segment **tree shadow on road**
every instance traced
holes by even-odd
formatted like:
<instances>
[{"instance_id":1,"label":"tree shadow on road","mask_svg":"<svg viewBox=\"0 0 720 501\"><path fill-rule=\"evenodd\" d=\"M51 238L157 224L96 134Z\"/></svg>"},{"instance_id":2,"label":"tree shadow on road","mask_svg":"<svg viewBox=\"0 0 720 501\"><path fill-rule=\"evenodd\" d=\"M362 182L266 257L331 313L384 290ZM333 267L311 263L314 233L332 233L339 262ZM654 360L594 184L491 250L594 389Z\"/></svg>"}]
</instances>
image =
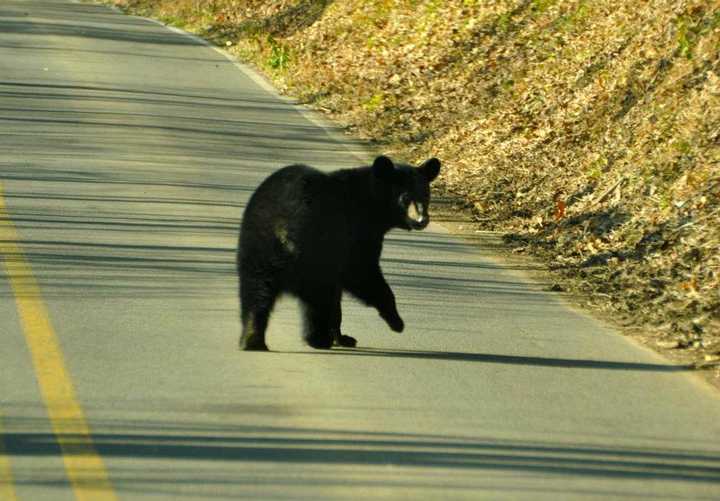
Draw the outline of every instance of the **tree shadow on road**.
<instances>
[{"instance_id":1,"label":"tree shadow on road","mask_svg":"<svg viewBox=\"0 0 720 501\"><path fill-rule=\"evenodd\" d=\"M153 423L130 421L94 422L93 443L99 454L109 462L114 485L118 491L141 489L145 492L178 484L178 491L189 486L207 489L218 483L239 488L258 482L269 485L300 486L323 486L344 484L350 487L397 487L400 479L410 487L440 488L448 477L462 473L521 472L539 479L524 487L536 493L553 486L548 484L548 476L556 476L561 483L572 477L674 481L714 484L720 483L720 455L719 451L625 446L601 446L580 443L560 444L549 441L506 440L478 437L459 437L437 435L331 430L284 427L228 425L196 426L191 424ZM11 430L17 425L23 426L23 420L17 418L8 422L11 429L3 435L6 453L10 458L60 456L59 440L67 446L85 441L83 437L66 434L59 437L52 434ZM243 469L228 469L237 463L276 464L280 469L262 478L244 478ZM346 466L372 468L373 474L340 480L329 471L317 467ZM477 489L493 479L480 476L457 476L452 489ZM58 486L58 481L38 475L27 477L17 477L17 484ZM388 466L420 468L421 475L388 472ZM284 467L305 467L292 475L283 475ZM112 463L116 459L142 460L134 466L130 463ZM185 461L193 461L192 475L183 471L188 465ZM200 467L199 463L208 462L212 470ZM84 472L91 483L93 471ZM514 489L503 481L501 489ZM624 487L617 485L619 494Z\"/></svg>"}]
</instances>

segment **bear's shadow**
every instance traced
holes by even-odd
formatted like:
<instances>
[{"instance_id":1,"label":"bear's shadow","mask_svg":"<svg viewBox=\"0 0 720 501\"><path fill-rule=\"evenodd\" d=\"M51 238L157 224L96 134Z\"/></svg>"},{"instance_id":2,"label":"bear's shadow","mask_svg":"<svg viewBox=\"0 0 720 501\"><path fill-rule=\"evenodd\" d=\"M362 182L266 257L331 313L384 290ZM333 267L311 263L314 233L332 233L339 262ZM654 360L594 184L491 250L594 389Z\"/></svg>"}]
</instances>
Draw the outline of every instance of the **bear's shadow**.
<instances>
[{"instance_id":1,"label":"bear's shadow","mask_svg":"<svg viewBox=\"0 0 720 501\"><path fill-rule=\"evenodd\" d=\"M635 371L646 372L675 372L688 371L694 369L689 365L680 365L583 359L561 358L475 353L407 350L362 347L360 348L334 348L330 350L306 351L294 351L285 353L321 356L345 356L398 358L458 362L476 362L480 363L582 369Z\"/></svg>"}]
</instances>

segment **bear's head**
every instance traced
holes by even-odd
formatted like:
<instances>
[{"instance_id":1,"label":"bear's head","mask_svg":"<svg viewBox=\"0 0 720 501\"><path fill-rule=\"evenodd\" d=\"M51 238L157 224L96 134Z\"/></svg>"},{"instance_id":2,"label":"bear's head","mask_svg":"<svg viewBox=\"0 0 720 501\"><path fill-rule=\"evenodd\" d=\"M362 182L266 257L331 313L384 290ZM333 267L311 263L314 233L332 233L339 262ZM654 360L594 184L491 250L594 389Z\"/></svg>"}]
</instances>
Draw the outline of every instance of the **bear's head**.
<instances>
[{"instance_id":1,"label":"bear's head","mask_svg":"<svg viewBox=\"0 0 720 501\"><path fill-rule=\"evenodd\" d=\"M419 230L425 228L429 222L428 208L430 199L430 183L436 178L439 173L441 165L439 159L431 158L418 167L402 164L394 164L388 157L378 156L371 167L374 175L386 188L389 214L391 226L408 230Z\"/></svg>"}]
</instances>

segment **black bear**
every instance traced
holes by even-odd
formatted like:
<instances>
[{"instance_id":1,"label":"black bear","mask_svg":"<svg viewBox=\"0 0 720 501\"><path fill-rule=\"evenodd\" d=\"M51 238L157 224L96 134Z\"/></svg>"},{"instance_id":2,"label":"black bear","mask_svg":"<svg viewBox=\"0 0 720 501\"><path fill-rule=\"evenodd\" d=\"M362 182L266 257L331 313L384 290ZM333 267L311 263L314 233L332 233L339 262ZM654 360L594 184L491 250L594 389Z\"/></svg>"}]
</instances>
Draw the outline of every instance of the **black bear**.
<instances>
[{"instance_id":1,"label":"black bear","mask_svg":"<svg viewBox=\"0 0 720 501\"><path fill-rule=\"evenodd\" d=\"M401 332L405 325L398 313L394 295L382 274L379 263L384 236L392 228L423 230L429 222L428 209L431 183L439 174L440 162L433 158L416 167L394 163L386 156L378 156L370 166L325 173L304 165L291 165L278 170L263 181L250 198L242 220L238 247L237 262L239 276L242 331L239 344L242 350L266 350L265 333L274 303L280 294L289 293L300 298L304 312L305 341L313 348L328 349L334 344L354 347L356 339L341 334L341 297L344 290L377 310L393 331Z\"/></svg>"}]
</instances>

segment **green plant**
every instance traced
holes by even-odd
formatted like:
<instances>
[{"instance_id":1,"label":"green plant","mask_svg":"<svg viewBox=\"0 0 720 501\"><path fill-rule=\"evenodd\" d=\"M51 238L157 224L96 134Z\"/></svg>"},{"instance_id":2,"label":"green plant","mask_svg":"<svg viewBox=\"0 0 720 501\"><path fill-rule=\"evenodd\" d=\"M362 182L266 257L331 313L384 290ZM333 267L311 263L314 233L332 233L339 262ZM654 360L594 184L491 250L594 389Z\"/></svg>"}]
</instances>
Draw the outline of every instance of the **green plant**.
<instances>
[{"instance_id":1,"label":"green plant","mask_svg":"<svg viewBox=\"0 0 720 501\"><path fill-rule=\"evenodd\" d=\"M285 69L289 61L289 52L287 48L279 43L269 34L267 41L270 47L270 54L267 63L272 69L277 70Z\"/></svg>"},{"instance_id":2,"label":"green plant","mask_svg":"<svg viewBox=\"0 0 720 501\"><path fill-rule=\"evenodd\" d=\"M534 11L542 13L543 12L555 4L557 0L532 0L532 8Z\"/></svg>"},{"instance_id":3,"label":"green plant","mask_svg":"<svg viewBox=\"0 0 720 501\"><path fill-rule=\"evenodd\" d=\"M363 106L368 112L374 112L384 104L384 95L381 93L374 93L371 97L364 101Z\"/></svg>"},{"instance_id":4,"label":"green plant","mask_svg":"<svg viewBox=\"0 0 720 501\"><path fill-rule=\"evenodd\" d=\"M609 164L608 158L604 155L600 155L590 163L587 168L587 176L592 179L596 181L600 180L607 169Z\"/></svg>"},{"instance_id":5,"label":"green plant","mask_svg":"<svg viewBox=\"0 0 720 501\"><path fill-rule=\"evenodd\" d=\"M692 59L692 49L691 42L689 37L690 31L688 26L687 19L681 18L678 23L677 28L677 33L678 53L681 57L685 57L688 59Z\"/></svg>"},{"instance_id":6,"label":"green plant","mask_svg":"<svg viewBox=\"0 0 720 501\"><path fill-rule=\"evenodd\" d=\"M169 14L160 17L160 19L164 24L184 29L188 24L187 20L181 16L177 16Z\"/></svg>"},{"instance_id":7,"label":"green plant","mask_svg":"<svg viewBox=\"0 0 720 501\"><path fill-rule=\"evenodd\" d=\"M566 14L559 17L557 21L557 26L568 31L582 27L587 21L591 13L591 8L585 0L581 0L576 9Z\"/></svg>"},{"instance_id":8,"label":"green plant","mask_svg":"<svg viewBox=\"0 0 720 501\"><path fill-rule=\"evenodd\" d=\"M430 0L430 1L426 6L426 13L433 16L438 14L438 13L443 6L444 4L444 0Z\"/></svg>"},{"instance_id":9,"label":"green plant","mask_svg":"<svg viewBox=\"0 0 720 501\"><path fill-rule=\"evenodd\" d=\"M705 35L720 26L720 12L717 11L706 17L704 16L700 18L683 15L676 19L676 32L677 49L679 56L692 60L693 54L693 50L697 44L701 36Z\"/></svg>"},{"instance_id":10,"label":"green plant","mask_svg":"<svg viewBox=\"0 0 720 501\"><path fill-rule=\"evenodd\" d=\"M508 11L500 15L497 20L497 26L499 33L503 33L507 32L510 26L511 22L511 12Z\"/></svg>"}]
</instances>

